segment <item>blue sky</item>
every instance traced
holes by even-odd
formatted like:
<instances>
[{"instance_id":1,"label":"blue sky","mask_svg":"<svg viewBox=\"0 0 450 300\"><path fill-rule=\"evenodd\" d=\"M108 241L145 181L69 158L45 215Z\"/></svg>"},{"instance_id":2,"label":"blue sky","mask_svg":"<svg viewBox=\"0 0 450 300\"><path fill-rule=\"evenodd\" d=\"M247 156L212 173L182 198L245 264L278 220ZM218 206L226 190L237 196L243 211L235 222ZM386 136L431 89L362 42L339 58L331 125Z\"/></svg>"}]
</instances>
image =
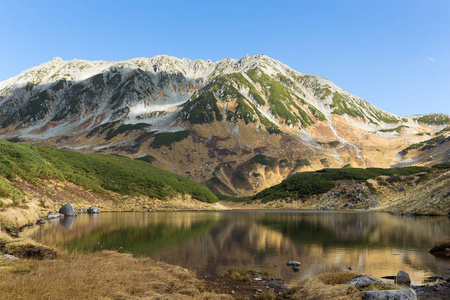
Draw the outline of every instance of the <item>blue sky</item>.
<instances>
[{"instance_id":1,"label":"blue sky","mask_svg":"<svg viewBox=\"0 0 450 300\"><path fill-rule=\"evenodd\" d=\"M401 116L434 112L450 114L450 1L425 0L398 0L258 1L88 1L24 1L0 0L2 15L0 19L0 82L34 66L58 56L65 60L78 59L114 61L165 54L182 58L219 60L226 57L240 58L246 54L265 54L286 64L299 72L323 76L349 92L359 96L385 110Z\"/></svg>"}]
</instances>

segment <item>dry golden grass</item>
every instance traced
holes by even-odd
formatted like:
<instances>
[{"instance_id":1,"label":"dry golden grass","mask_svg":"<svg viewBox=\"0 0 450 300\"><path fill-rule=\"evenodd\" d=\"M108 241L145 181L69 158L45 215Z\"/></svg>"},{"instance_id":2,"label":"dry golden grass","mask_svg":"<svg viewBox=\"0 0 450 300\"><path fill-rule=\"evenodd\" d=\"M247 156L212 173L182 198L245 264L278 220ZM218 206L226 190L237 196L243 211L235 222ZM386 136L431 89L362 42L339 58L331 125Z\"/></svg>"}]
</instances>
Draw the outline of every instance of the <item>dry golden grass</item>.
<instances>
[{"instance_id":1,"label":"dry golden grass","mask_svg":"<svg viewBox=\"0 0 450 300\"><path fill-rule=\"evenodd\" d=\"M243 269L235 268L235 269L228 271L220 275L220 277L230 277L233 281L240 282L249 282L253 280L253 278L249 271Z\"/></svg>"},{"instance_id":2,"label":"dry golden grass","mask_svg":"<svg viewBox=\"0 0 450 300\"><path fill-rule=\"evenodd\" d=\"M291 299L319 300L326 299L333 299L340 300L349 299L353 300L362 299L362 295L353 285L345 285L344 283L357 275L356 273L348 272L327 272L311 277L306 278L298 282L291 290Z\"/></svg>"},{"instance_id":3,"label":"dry golden grass","mask_svg":"<svg viewBox=\"0 0 450 300\"><path fill-rule=\"evenodd\" d=\"M38 261L28 260L22 260L14 262L8 262L8 266L0 271L0 294L2 299L163 299L231 299L225 295L220 295L204 292L204 284L196 278L194 273L181 268L147 258L134 258L128 254L121 254L111 251L104 251L99 253L89 254L76 253L69 255L61 254L59 259Z\"/></svg>"},{"instance_id":4,"label":"dry golden grass","mask_svg":"<svg viewBox=\"0 0 450 300\"><path fill-rule=\"evenodd\" d=\"M358 275L357 273L345 271L337 271L333 272L327 272L317 275L317 278L325 284L330 285L343 284L348 281L352 279Z\"/></svg>"},{"instance_id":5,"label":"dry golden grass","mask_svg":"<svg viewBox=\"0 0 450 300\"><path fill-rule=\"evenodd\" d=\"M257 299L260 300L273 300L277 299L277 296L273 290L266 290L257 296Z\"/></svg>"},{"instance_id":6,"label":"dry golden grass","mask_svg":"<svg viewBox=\"0 0 450 300\"><path fill-rule=\"evenodd\" d=\"M446 248L450 249L450 238L445 238L445 239L438 241L434 244L434 246L430 251L430 253L441 252L441 251L445 251Z\"/></svg>"}]
</instances>

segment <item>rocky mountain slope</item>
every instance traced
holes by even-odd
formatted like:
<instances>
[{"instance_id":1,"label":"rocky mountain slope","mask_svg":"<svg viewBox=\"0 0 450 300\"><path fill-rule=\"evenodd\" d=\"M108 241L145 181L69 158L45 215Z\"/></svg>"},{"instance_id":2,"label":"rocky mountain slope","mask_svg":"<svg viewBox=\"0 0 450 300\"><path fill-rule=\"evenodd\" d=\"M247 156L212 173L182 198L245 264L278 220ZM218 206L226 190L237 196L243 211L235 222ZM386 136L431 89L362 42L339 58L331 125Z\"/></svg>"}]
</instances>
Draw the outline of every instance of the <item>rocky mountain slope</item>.
<instances>
[{"instance_id":1,"label":"rocky mountain slope","mask_svg":"<svg viewBox=\"0 0 450 300\"><path fill-rule=\"evenodd\" d=\"M450 160L448 129L450 116L434 114L401 118L378 109L366 101L343 90L324 78L300 73L262 54L235 59L226 59L216 62L160 56L116 62L72 60L68 62L58 58L23 72L17 76L0 83L0 138L71 149L89 153L113 153L142 159L199 182L205 182L214 192L238 196L251 195L280 182L295 172L350 165L354 167L382 167L416 165L427 165Z\"/></svg>"}]
</instances>

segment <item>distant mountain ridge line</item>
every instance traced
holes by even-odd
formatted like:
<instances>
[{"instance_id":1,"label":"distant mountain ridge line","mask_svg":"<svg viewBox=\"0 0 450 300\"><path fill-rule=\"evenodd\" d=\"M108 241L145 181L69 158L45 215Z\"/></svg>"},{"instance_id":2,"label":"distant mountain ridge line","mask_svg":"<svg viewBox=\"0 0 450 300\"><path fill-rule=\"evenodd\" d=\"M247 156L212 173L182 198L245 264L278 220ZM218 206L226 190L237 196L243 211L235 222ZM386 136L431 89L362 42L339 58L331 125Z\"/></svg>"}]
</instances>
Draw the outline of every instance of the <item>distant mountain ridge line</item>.
<instances>
[{"instance_id":1,"label":"distant mountain ridge line","mask_svg":"<svg viewBox=\"0 0 450 300\"><path fill-rule=\"evenodd\" d=\"M204 182L214 178L214 183L222 182L222 189L245 195L277 183L299 170L313 170L328 167L339 168L350 164L355 167L388 167L394 165L428 164L446 161L448 152L443 144L429 145L425 151L414 149L405 153L400 151L411 145L422 143L438 133L447 135L446 127L450 125L450 116L440 114L399 117L375 107L367 101L349 93L323 77L300 73L265 55L245 56L240 59L224 59L217 62L183 59L163 55L150 58L139 58L118 62L53 59L0 83L0 138L93 153L97 152L112 153L133 157L149 157L154 164L200 182ZM265 155L273 160L274 168L262 168L262 164L251 164L256 155ZM298 163L307 159L310 165ZM432 157L427 156L431 148Z\"/></svg>"}]
</instances>

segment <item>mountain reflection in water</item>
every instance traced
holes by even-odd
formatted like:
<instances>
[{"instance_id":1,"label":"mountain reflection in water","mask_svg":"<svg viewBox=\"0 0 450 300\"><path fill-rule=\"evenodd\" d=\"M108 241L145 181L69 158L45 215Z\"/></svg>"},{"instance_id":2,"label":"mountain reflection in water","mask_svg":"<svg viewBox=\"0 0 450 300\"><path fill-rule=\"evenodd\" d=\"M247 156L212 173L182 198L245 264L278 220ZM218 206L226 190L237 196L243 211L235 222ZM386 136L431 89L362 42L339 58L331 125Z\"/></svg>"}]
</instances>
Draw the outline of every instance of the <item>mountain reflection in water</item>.
<instances>
[{"instance_id":1,"label":"mountain reflection in water","mask_svg":"<svg viewBox=\"0 0 450 300\"><path fill-rule=\"evenodd\" d=\"M437 259L428 253L435 241L450 236L450 219L445 217L418 217L394 216L384 213L360 212L261 211L202 212L159 212L103 213L99 215L82 215L76 218L56 220L26 231L23 234L44 243L66 247L69 251L76 250L96 251L108 249L131 253L137 256L146 256L196 270L199 276L219 274L235 267L269 272L272 277L282 277L285 283L306 276L329 270L341 270L350 267L353 271L378 277L396 274L400 269L409 273L414 284L421 284L427 275L450 276L450 260ZM289 260L297 260L301 262L300 272L294 273L285 263Z\"/></svg>"}]
</instances>

